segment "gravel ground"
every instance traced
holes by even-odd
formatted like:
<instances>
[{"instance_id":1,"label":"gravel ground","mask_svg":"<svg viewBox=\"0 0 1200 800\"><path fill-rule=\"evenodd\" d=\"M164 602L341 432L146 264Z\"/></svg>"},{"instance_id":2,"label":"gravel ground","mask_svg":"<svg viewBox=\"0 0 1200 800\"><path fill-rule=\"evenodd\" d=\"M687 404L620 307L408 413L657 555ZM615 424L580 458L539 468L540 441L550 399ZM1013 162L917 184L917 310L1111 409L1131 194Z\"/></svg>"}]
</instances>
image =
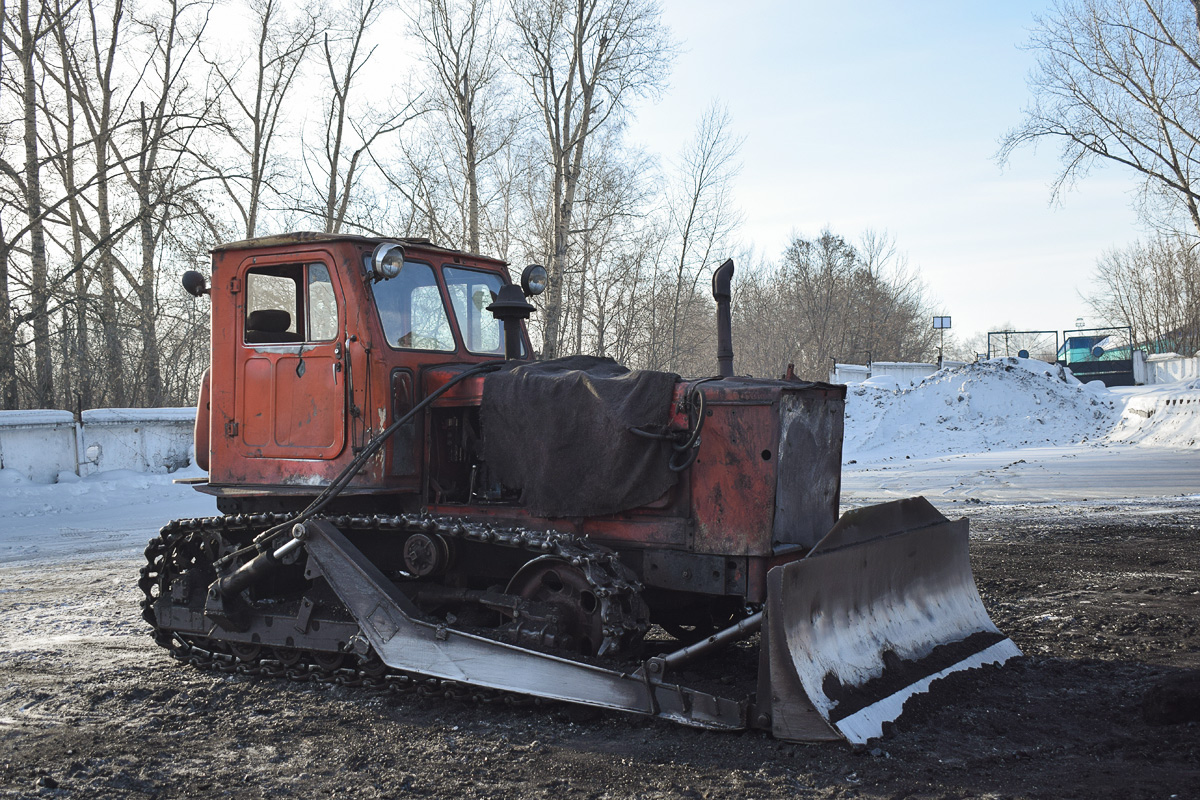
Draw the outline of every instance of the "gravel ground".
<instances>
[{"instance_id":1,"label":"gravel ground","mask_svg":"<svg viewBox=\"0 0 1200 800\"><path fill-rule=\"evenodd\" d=\"M565 706L481 706L439 698L205 673L175 663L147 637L134 584L140 563L129 558L0 566L0 797L178 797L745 798L1063 798L1200 798L1200 723L1152 724L1143 719L1142 704L1152 686L1200 670L1200 511L1194 503L1177 505L951 506L972 518L972 556L979 588L995 621L1027 654L1011 665L952 676L911 701L904 716L884 738L857 752L842 744L797 745L778 742L761 733L716 734L618 714L585 715Z\"/></svg>"}]
</instances>

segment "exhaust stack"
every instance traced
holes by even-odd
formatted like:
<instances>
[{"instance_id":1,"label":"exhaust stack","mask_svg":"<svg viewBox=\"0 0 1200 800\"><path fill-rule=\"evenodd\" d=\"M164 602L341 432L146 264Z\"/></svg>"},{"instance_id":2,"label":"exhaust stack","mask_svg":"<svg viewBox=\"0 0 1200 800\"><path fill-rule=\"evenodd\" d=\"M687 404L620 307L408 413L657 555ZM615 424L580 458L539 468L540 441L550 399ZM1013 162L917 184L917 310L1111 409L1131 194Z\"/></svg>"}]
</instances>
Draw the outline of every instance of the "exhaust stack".
<instances>
[{"instance_id":1,"label":"exhaust stack","mask_svg":"<svg viewBox=\"0 0 1200 800\"><path fill-rule=\"evenodd\" d=\"M717 304L717 348L718 374L722 377L733 377L733 356L730 301L731 297L731 283L734 271L733 259L728 259L714 272L712 282L712 295Z\"/></svg>"}]
</instances>

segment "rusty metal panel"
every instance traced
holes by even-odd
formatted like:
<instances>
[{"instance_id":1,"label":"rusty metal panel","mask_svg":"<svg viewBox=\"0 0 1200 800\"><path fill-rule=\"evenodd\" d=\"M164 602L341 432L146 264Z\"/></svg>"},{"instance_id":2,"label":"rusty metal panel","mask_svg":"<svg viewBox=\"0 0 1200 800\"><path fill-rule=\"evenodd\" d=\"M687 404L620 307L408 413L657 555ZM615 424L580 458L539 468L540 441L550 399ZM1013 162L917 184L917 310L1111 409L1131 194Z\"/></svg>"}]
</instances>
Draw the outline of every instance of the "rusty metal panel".
<instances>
[{"instance_id":1,"label":"rusty metal panel","mask_svg":"<svg viewBox=\"0 0 1200 800\"><path fill-rule=\"evenodd\" d=\"M811 547L826 534L838 518L844 415L844 389L815 389L785 390L779 402L779 468L775 495L774 544L795 544Z\"/></svg>"},{"instance_id":2,"label":"rusty metal panel","mask_svg":"<svg viewBox=\"0 0 1200 800\"><path fill-rule=\"evenodd\" d=\"M338 413L336 399L343 390L339 383L335 367L338 361L330 356L309 354L282 356L275 361L275 442L282 448L318 449L326 456L341 449L341 435L345 427Z\"/></svg>"},{"instance_id":3,"label":"rusty metal panel","mask_svg":"<svg viewBox=\"0 0 1200 800\"><path fill-rule=\"evenodd\" d=\"M272 429L271 420L273 415L272 402L275 394L270 390L274 369L269 357L252 357L245 360L242 372L242 402L240 412L242 437L245 444L253 448L269 447L272 442Z\"/></svg>"},{"instance_id":4,"label":"rusty metal panel","mask_svg":"<svg viewBox=\"0 0 1200 800\"><path fill-rule=\"evenodd\" d=\"M295 345L290 352L271 352L262 347L255 350L248 347L240 385L241 438L246 448L245 455L252 458L334 458L344 449L344 389L335 372L336 359Z\"/></svg>"},{"instance_id":5,"label":"rusty metal panel","mask_svg":"<svg viewBox=\"0 0 1200 800\"><path fill-rule=\"evenodd\" d=\"M721 555L710 555L658 549L645 551L642 556L642 581L648 585L677 590L712 595L744 595L746 574L744 559L729 559Z\"/></svg>"},{"instance_id":6,"label":"rusty metal panel","mask_svg":"<svg viewBox=\"0 0 1200 800\"><path fill-rule=\"evenodd\" d=\"M775 405L712 404L708 407L698 456L691 470L691 484L696 526L694 549L698 552L734 555L763 555L771 553L771 536L776 478L778 432Z\"/></svg>"}]
</instances>

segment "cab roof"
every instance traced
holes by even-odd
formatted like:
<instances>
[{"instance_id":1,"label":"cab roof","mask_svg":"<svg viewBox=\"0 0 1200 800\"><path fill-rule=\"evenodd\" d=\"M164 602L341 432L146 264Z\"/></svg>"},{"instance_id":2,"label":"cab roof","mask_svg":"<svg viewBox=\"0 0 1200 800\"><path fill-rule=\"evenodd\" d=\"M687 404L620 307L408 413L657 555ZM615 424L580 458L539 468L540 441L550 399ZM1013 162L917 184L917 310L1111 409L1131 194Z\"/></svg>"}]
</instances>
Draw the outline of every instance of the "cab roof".
<instances>
[{"instance_id":1,"label":"cab roof","mask_svg":"<svg viewBox=\"0 0 1200 800\"><path fill-rule=\"evenodd\" d=\"M407 246L418 247L423 250L440 252L449 255L464 256L505 265L503 260L442 247L431 242L428 238L416 237L383 237L309 231L298 231L241 240L217 245L210 252L215 253L236 250L242 250L328 242L347 242L365 245L372 247L385 242L394 242Z\"/></svg>"}]
</instances>

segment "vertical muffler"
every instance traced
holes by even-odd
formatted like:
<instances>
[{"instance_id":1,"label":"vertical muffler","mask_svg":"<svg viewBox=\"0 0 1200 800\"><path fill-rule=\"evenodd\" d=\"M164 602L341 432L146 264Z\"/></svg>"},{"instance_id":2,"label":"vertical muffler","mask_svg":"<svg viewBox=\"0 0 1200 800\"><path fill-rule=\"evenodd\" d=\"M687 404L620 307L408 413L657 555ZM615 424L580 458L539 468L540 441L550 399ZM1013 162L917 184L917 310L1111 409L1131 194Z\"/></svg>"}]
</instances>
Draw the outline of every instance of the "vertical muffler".
<instances>
[{"instance_id":1,"label":"vertical muffler","mask_svg":"<svg viewBox=\"0 0 1200 800\"><path fill-rule=\"evenodd\" d=\"M731 324L731 283L734 271L734 263L732 259L728 259L714 272L712 280L712 295L717 304L717 350L718 374L722 377L733 377L733 354Z\"/></svg>"}]
</instances>

